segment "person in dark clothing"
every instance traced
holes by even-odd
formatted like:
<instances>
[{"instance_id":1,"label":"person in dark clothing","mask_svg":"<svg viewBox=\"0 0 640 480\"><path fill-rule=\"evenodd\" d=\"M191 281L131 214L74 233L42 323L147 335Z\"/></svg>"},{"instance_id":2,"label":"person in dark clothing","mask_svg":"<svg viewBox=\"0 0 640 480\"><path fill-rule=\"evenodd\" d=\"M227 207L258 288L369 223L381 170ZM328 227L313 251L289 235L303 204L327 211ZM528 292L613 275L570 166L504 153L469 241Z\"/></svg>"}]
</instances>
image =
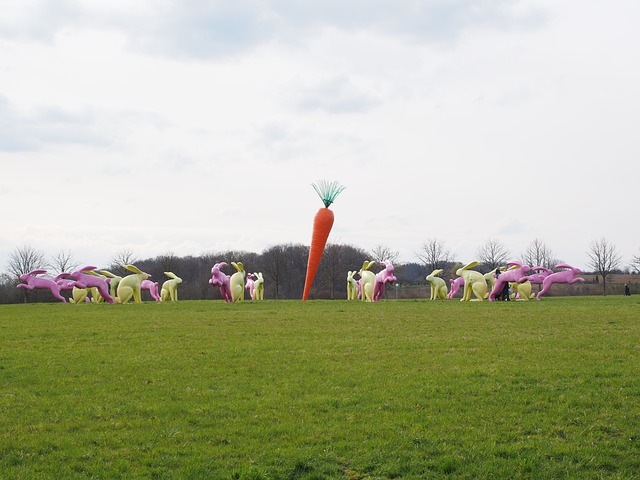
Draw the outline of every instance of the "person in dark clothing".
<instances>
[{"instance_id":1,"label":"person in dark clothing","mask_svg":"<svg viewBox=\"0 0 640 480\"><path fill-rule=\"evenodd\" d=\"M628 284L625 284L624 287L624 295L626 296L630 296L630 289Z\"/></svg>"},{"instance_id":2,"label":"person in dark clothing","mask_svg":"<svg viewBox=\"0 0 640 480\"><path fill-rule=\"evenodd\" d=\"M503 286L502 290L500 294L502 298L502 300L506 301L510 301L510 295L509 282L505 282Z\"/></svg>"}]
</instances>

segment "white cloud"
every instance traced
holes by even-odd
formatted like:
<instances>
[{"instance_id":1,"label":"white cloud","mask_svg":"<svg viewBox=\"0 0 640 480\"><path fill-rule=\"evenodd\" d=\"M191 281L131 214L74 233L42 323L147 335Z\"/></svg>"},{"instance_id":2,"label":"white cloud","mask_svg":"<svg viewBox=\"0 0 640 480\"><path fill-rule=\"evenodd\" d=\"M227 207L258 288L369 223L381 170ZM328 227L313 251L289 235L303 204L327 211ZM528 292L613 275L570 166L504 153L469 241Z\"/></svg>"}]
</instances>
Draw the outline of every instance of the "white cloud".
<instances>
[{"instance_id":1,"label":"white cloud","mask_svg":"<svg viewBox=\"0 0 640 480\"><path fill-rule=\"evenodd\" d=\"M387 0L331 1L315 1L275 0L271 1L241 0L233 2L196 0L115 2L71 0L35 0L2 7L5 21L0 23L0 35L10 38L30 38L37 41L49 41L60 32L85 28L93 30L115 30L125 33L133 48L171 56L205 58L239 53L246 49L272 41L297 44L327 27L353 32L378 32L390 37L400 37L410 41L442 42L454 39L467 29L522 29L537 27L545 21L546 15L544 9L521 2L504 0L462 0L454 2L438 0L418 2L391 2Z\"/></svg>"},{"instance_id":2,"label":"white cloud","mask_svg":"<svg viewBox=\"0 0 640 480\"><path fill-rule=\"evenodd\" d=\"M334 114L345 113L365 113L372 108L381 103L375 96L366 92L366 89L358 85L351 79L344 77L337 77L328 80L320 84L302 88L301 96L297 103L300 109L304 111L309 110L319 110Z\"/></svg>"}]
</instances>

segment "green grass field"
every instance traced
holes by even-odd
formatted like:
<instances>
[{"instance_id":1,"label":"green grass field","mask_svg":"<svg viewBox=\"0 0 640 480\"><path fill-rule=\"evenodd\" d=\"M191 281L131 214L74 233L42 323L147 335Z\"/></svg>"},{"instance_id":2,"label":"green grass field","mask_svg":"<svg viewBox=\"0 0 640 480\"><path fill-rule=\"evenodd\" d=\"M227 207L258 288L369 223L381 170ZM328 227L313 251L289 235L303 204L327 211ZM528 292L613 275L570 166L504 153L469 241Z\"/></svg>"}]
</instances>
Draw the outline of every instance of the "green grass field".
<instances>
[{"instance_id":1,"label":"green grass field","mask_svg":"<svg viewBox=\"0 0 640 480\"><path fill-rule=\"evenodd\" d=\"M375 304L341 301L269 301L228 305L218 301L113 305L74 305L52 304L0 305L0 478L189 478L254 479L519 478L640 479L640 297L602 297L549 297L540 302L472 302L388 301Z\"/></svg>"}]
</instances>

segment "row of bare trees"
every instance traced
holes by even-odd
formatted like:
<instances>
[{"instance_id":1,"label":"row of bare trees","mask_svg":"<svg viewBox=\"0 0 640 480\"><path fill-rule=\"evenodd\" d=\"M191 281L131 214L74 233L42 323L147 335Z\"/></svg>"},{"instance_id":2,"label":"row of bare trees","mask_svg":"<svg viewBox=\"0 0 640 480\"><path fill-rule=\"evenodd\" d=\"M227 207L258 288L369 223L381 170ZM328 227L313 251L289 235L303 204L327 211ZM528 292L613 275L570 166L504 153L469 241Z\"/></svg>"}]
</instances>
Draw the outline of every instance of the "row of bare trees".
<instances>
[{"instance_id":1,"label":"row of bare trees","mask_svg":"<svg viewBox=\"0 0 640 480\"><path fill-rule=\"evenodd\" d=\"M152 279L161 283L167 279L163 272L172 272L184 279L179 293L182 299L219 299L219 292L209 285L210 271L213 264L223 261L228 263L242 261L247 272L264 272L266 290L265 297L275 299L298 298L302 296L309 247L301 244L281 244L267 248L261 253L241 251L207 252L197 256L180 257L172 253L166 253L154 258L138 259L131 250L122 250L115 255L108 266L99 266L122 276L129 274L122 265L133 264L152 275ZM444 269L443 278L452 278L460 263L440 239L428 239L416 255L420 262L403 264L397 264L398 253L386 246L379 246L370 252L349 245L339 244L327 244L310 298L345 298L345 286L346 272L360 268L364 260L390 260L396 264L396 277L402 285L425 285L425 276L436 269ZM6 272L0 276L0 304L24 301L30 296L29 300L48 299L46 293L29 293L15 288L21 274L39 269L48 270L52 277L61 272L69 272L80 266L70 251L62 251L49 258L43 253L30 246L19 246L10 254ZM552 269L556 265L562 263L542 240L534 239L521 254L515 257L498 241L490 239L477 249L476 258L482 264L477 268L484 273L505 264L514 257L531 266L540 266ZM590 260L589 268L603 279L603 288L606 293L606 280L609 275L619 271L622 259L614 244L604 239L593 241L587 253ZM632 268L640 272L640 254L631 260Z\"/></svg>"}]
</instances>

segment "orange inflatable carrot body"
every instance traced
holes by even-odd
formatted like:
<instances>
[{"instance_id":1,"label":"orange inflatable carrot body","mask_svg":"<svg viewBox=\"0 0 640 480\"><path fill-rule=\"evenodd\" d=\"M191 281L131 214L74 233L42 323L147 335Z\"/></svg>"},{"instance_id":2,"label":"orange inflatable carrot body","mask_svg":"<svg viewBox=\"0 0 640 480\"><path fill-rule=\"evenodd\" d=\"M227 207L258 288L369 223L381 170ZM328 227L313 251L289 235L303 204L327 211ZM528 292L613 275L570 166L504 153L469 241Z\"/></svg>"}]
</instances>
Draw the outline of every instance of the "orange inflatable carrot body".
<instances>
[{"instance_id":1,"label":"orange inflatable carrot body","mask_svg":"<svg viewBox=\"0 0 640 480\"><path fill-rule=\"evenodd\" d=\"M319 209L314 218L313 228L304 287L302 300L307 300L314 279L317 272L324 249L334 222L334 212L328 208L335 198L344 188L336 182L329 183L322 181L317 185L313 184L314 188L324 203L325 207Z\"/></svg>"}]
</instances>

